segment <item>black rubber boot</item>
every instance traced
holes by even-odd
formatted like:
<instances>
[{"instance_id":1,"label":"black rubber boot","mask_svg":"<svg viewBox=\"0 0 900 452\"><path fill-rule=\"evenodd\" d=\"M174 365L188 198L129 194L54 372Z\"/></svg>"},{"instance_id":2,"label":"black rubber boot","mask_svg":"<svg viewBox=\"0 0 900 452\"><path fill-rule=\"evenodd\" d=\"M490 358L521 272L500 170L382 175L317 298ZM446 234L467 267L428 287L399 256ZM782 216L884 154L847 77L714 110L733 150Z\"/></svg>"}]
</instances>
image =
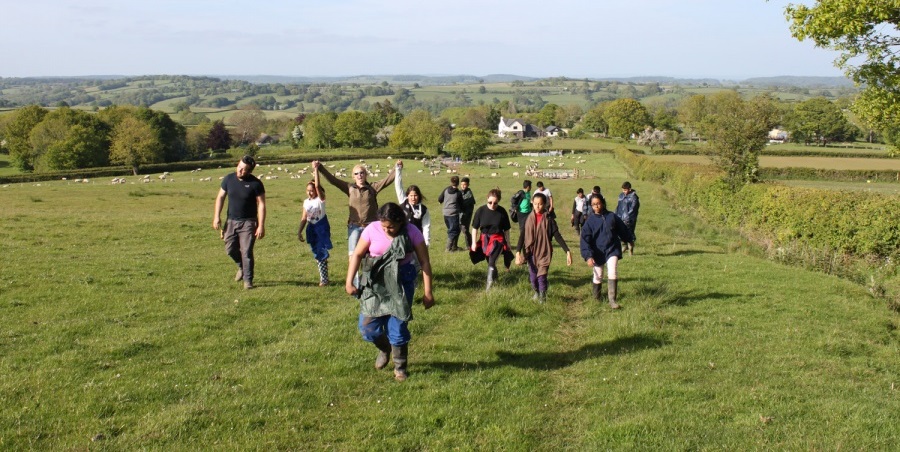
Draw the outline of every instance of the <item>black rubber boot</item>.
<instances>
[{"instance_id":1,"label":"black rubber boot","mask_svg":"<svg viewBox=\"0 0 900 452\"><path fill-rule=\"evenodd\" d=\"M393 356L394 368L394 376L397 381L404 382L408 377L407 366L408 344L405 344L401 346L391 346Z\"/></svg>"},{"instance_id":2,"label":"black rubber boot","mask_svg":"<svg viewBox=\"0 0 900 452\"><path fill-rule=\"evenodd\" d=\"M608 294L609 304L612 309L619 309L620 305L617 302L617 280L608 280L609 286L608 290Z\"/></svg>"},{"instance_id":3,"label":"black rubber boot","mask_svg":"<svg viewBox=\"0 0 900 452\"><path fill-rule=\"evenodd\" d=\"M490 290L493 284L496 279L496 271L497 270L492 267L488 267L487 279L486 286L486 292Z\"/></svg>"},{"instance_id":4,"label":"black rubber boot","mask_svg":"<svg viewBox=\"0 0 900 452\"><path fill-rule=\"evenodd\" d=\"M373 343L379 351L375 361L375 368L380 370L385 368L389 361L392 349L391 344L390 344L386 335L382 335L377 338Z\"/></svg>"},{"instance_id":5,"label":"black rubber boot","mask_svg":"<svg viewBox=\"0 0 900 452\"><path fill-rule=\"evenodd\" d=\"M601 300L602 283L592 283L592 295L595 300Z\"/></svg>"}]
</instances>

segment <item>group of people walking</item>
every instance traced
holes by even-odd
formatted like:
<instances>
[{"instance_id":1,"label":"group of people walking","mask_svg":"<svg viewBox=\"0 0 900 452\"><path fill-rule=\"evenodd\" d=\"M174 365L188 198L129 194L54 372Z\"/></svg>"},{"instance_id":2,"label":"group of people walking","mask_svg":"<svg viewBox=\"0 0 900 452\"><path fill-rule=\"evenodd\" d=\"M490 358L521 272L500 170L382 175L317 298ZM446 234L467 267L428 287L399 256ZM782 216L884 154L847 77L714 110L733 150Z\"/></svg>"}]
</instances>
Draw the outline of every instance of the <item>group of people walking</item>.
<instances>
[{"instance_id":1,"label":"group of people walking","mask_svg":"<svg viewBox=\"0 0 900 452\"><path fill-rule=\"evenodd\" d=\"M313 178L307 185L297 237L308 244L317 263L320 286L329 285L328 261L332 247L330 224L325 209L325 191L319 181L322 177L347 196L349 210L347 233L349 262L345 283L345 292L360 299L358 328L363 339L374 344L378 351L374 367L383 369L393 360L395 380L402 381L408 378L407 361L413 298L420 271L422 275L423 305L426 310L434 305L432 269L429 253L431 242L431 216L420 188L416 184L403 188L403 162L398 160L386 177L376 182L368 182L368 168L361 164L353 166L351 182L340 180L318 161L311 162ZM560 231L552 193L539 181L533 194L530 180L524 181L522 188L513 195L509 211L500 206L502 195L500 188L489 189L485 205L475 209L476 201L467 177L452 176L450 183L437 198L447 230L446 252L463 251L458 245L459 235L463 235L472 263L487 262L486 290L490 290L499 277L498 262L503 255L503 264L508 271L513 261L527 266L534 299L543 304L547 298L549 269L553 254L552 240L556 241L566 254L566 265L572 265L572 254ZM573 202L570 224L579 235L581 256L592 269L592 297L600 300L604 265L607 271L609 306L617 310L617 269L624 247L633 254L639 200L630 183L624 182L615 214L610 211L597 185L587 197L579 187ZM239 161L235 171L224 178L215 202L213 228L221 231L227 253L238 266L235 281L242 281L246 289L253 289L253 244L265 234L265 190L261 181L251 173L257 164L252 157L246 156ZM393 182L398 202L378 203L377 195ZM519 235L514 254L509 234L513 221L519 225ZM220 218L226 197L228 201L227 220L223 227Z\"/></svg>"}]
</instances>

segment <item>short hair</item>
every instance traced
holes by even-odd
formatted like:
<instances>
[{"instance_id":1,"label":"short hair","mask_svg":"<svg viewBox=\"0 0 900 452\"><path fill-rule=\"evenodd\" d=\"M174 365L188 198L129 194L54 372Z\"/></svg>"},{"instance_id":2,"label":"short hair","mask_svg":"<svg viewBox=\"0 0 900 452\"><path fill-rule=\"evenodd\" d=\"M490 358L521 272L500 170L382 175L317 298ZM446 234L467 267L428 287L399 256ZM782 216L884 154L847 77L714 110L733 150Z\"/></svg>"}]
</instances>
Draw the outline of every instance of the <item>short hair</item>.
<instances>
[{"instance_id":1,"label":"short hair","mask_svg":"<svg viewBox=\"0 0 900 452\"><path fill-rule=\"evenodd\" d=\"M539 199L541 199L544 204L548 203L547 202L547 197L542 193L536 193L532 196L532 200Z\"/></svg>"},{"instance_id":2,"label":"short hair","mask_svg":"<svg viewBox=\"0 0 900 452\"><path fill-rule=\"evenodd\" d=\"M625 181L622 185L623 190L624 189L629 189L629 191L632 187L631 183L629 181Z\"/></svg>"},{"instance_id":3,"label":"short hair","mask_svg":"<svg viewBox=\"0 0 900 452\"><path fill-rule=\"evenodd\" d=\"M537 187L540 188L544 188L544 185L542 181L538 181L536 184Z\"/></svg>"},{"instance_id":4,"label":"short hair","mask_svg":"<svg viewBox=\"0 0 900 452\"><path fill-rule=\"evenodd\" d=\"M460 179L460 182L470 183L470 181L469 177L464 177Z\"/></svg>"},{"instance_id":5,"label":"short hair","mask_svg":"<svg viewBox=\"0 0 900 452\"><path fill-rule=\"evenodd\" d=\"M451 177L451 185L455 186L459 184L459 177L454 175L454 176Z\"/></svg>"},{"instance_id":6,"label":"short hair","mask_svg":"<svg viewBox=\"0 0 900 452\"><path fill-rule=\"evenodd\" d=\"M592 191L598 193L598 194L601 193L601 188L598 186L594 186L592 189Z\"/></svg>"},{"instance_id":7,"label":"short hair","mask_svg":"<svg viewBox=\"0 0 900 452\"><path fill-rule=\"evenodd\" d=\"M578 194L584 194L584 193L583 189L579 187L576 192Z\"/></svg>"},{"instance_id":8,"label":"short hair","mask_svg":"<svg viewBox=\"0 0 900 452\"><path fill-rule=\"evenodd\" d=\"M529 188L532 186L532 182L531 181L526 179L526 180L523 181L523 183L522 187L525 188Z\"/></svg>"},{"instance_id":9,"label":"short hair","mask_svg":"<svg viewBox=\"0 0 900 452\"><path fill-rule=\"evenodd\" d=\"M488 198L493 196L494 198L495 196L498 202L501 200L501 190L498 188L494 188L490 190L488 194Z\"/></svg>"},{"instance_id":10,"label":"short hair","mask_svg":"<svg viewBox=\"0 0 900 452\"><path fill-rule=\"evenodd\" d=\"M389 202L382 205L377 212L378 221L388 221L403 228L407 223L407 219L406 214L403 209L398 203Z\"/></svg>"},{"instance_id":11,"label":"short hair","mask_svg":"<svg viewBox=\"0 0 900 452\"><path fill-rule=\"evenodd\" d=\"M257 164L255 160L252 156L248 155L244 155L241 159L241 160L244 164L249 166L251 171L255 168Z\"/></svg>"}]
</instances>

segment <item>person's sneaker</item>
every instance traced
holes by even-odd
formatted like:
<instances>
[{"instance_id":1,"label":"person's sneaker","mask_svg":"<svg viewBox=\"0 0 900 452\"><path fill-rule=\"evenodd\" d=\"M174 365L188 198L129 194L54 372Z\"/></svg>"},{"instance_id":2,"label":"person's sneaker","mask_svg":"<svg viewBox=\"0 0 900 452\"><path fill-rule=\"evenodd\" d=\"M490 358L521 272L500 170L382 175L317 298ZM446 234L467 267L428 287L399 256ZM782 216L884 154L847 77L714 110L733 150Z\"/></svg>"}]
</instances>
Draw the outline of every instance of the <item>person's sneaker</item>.
<instances>
[{"instance_id":1,"label":"person's sneaker","mask_svg":"<svg viewBox=\"0 0 900 452\"><path fill-rule=\"evenodd\" d=\"M241 281L243 278L243 272L241 267L238 267L237 271L234 278L235 281Z\"/></svg>"},{"instance_id":2,"label":"person's sneaker","mask_svg":"<svg viewBox=\"0 0 900 452\"><path fill-rule=\"evenodd\" d=\"M532 298L532 301L537 301L539 299L539 295L538 292L535 291Z\"/></svg>"},{"instance_id":3,"label":"person's sneaker","mask_svg":"<svg viewBox=\"0 0 900 452\"><path fill-rule=\"evenodd\" d=\"M244 289L251 290L249 289L254 289L255 287L252 282L245 281L244 284Z\"/></svg>"}]
</instances>

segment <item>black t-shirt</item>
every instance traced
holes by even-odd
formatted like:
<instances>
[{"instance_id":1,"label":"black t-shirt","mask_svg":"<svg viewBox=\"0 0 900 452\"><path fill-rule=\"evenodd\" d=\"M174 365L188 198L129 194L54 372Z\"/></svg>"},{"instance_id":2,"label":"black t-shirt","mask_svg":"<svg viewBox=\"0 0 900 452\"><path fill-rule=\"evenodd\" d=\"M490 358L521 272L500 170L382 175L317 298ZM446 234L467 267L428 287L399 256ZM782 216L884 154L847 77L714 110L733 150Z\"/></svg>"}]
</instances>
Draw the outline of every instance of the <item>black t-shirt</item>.
<instances>
[{"instance_id":1,"label":"black t-shirt","mask_svg":"<svg viewBox=\"0 0 900 452\"><path fill-rule=\"evenodd\" d=\"M472 227L479 230L484 234L495 234L507 231L511 228L509 216L503 208L498 207L493 211L486 205L478 208L475 212L473 220Z\"/></svg>"},{"instance_id":2,"label":"black t-shirt","mask_svg":"<svg viewBox=\"0 0 900 452\"><path fill-rule=\"evenodd\" d=\"M236 173L229 173L222 181L221 188L226 192L228 200L228 205L227 218L234 220L244 220L257 219L257 197L265 194L264 186L260 180L251 174L244 177L244 180L238 179Z\"/></svg>"}]
</instances>

